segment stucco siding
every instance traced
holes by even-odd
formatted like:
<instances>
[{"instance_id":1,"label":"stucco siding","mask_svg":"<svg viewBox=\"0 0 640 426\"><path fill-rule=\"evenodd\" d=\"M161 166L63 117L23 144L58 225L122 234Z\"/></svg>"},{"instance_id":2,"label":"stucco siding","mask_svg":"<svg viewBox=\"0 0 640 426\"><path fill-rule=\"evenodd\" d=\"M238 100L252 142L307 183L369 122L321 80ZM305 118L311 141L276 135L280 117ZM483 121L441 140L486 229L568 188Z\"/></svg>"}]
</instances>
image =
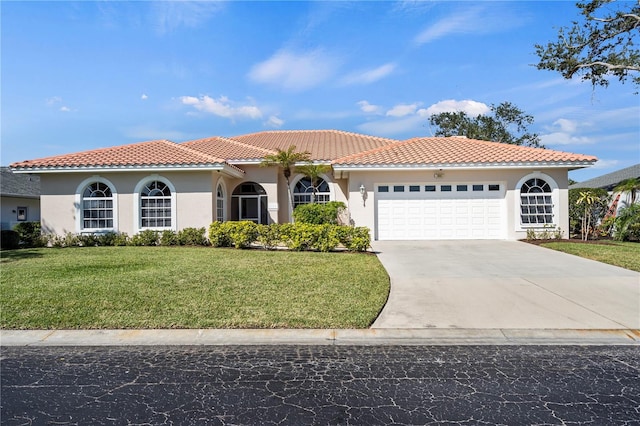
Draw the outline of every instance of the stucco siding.
<instances>
[{"instance_id":1,"label":"stucco siding","mask_svg":"<svg viewBox=\"0 0 640 426\"><path fill-rule=\"evenodd\" d=\"M40 221L40 198L32 198L14 197L2 196L0 203L0 225L1 229L12 229L14 225L21 222L18 219L18 207L27 207L27 212L26 221Z\"/></svg>"}]
</instances>

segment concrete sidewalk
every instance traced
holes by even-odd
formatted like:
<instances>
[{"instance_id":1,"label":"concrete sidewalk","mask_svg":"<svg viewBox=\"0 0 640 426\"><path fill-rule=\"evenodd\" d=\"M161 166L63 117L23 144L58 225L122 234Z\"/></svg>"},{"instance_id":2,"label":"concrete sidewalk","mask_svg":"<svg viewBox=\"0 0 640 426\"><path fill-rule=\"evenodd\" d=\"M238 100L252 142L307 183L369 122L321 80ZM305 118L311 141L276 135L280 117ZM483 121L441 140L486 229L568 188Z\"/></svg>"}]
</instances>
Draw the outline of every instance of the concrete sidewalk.
<instances>
[{"instance_id":1,"label":"concrete sidewalk","mask_svg":"<svg viewBox=\"0 0 640 426\"><path fill-rule=\"evenodd\" d=\"M513 329L368 329L364 330L344 329L210 329L190 330L36 330L30 331L4 330L0 331L0 346L133 346L212 345L357 345L368 346L379 345L383 346L398 345L640 345L640 330L553 330L529 329L525 330Z\"/></svg>"}]
</instances>

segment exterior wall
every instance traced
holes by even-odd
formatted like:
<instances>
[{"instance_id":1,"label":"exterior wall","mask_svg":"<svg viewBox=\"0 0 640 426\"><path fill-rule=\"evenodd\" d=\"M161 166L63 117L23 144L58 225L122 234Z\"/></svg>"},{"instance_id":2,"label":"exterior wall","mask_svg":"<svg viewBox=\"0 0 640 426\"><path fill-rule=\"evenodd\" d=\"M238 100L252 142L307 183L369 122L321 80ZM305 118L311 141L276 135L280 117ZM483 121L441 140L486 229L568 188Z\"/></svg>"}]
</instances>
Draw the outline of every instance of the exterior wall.
<instances>
[{"instance_id":1,"label":"exterior wall","mask_svg":"<svg viewBox=\"0 0 640 426\"><path fill-rule=\"evenodd\" d=\"M40 221L40 198L32 198L14 197L2 196L0 203L0 228L3 230L8 229L12 229L14 225L21 222L17 218L18 207L27 207L27 214L26 221Z\"/></svg>"},{"instance_id":2,"label":"exterior wall","mask_svg":"<svg viewBox=\"0 0 640 426\"><path fill-rule=\"evenodd\" d=\"M375 232L377 221L375 184L414 183L418 184L461 183L471 183L475 182L496 183L503 185L506 189L503 205L504 212L507 222L504 230L506 239L512 240L525 238L527 228L520 226L520 206L518 182L528 175L551 178L559 186L553 192L555 220L565 236L569 226L568 207L568 169L500 169L460 170L444 169L441 177L435 179L434 174L437 170L426 170L388 171L353 171L349 172L348 188L349 210L353 224L357 226L365 226L370 228L372 232L372 238L377 238ZM361 184L366 188L364 200L360 193Z\"/></svg>"},{"instance_id":3,"label":"exterior wall","mask_svg":"<svg viewBox=\"0 0 640 426\"><path fill-rule=\"evenodd\" d=\"M228 183L227 188L227 203L230 207L232 200L232 195L237 186L246 182L254 182L260 184L266 192L268 205L269 216L269 223L274 223L279 221L279 214L283 206L279 199L278 195L280 188L278 176L279 170L275 167L261 167L258 165L243 165L239 167L245 171L245 177L238 179L224 179ZM227 216L229 221L231 216ZM286 185L284 187L286 191Z\"/></svg>"},{"instance_id":4,"label":"exterior wall","mask_svg":"<svg viewBox=\"0 0 640 426\"><path fill-rule=\"evenodd\" d=\"M213 197L215 190L212 186L211 171L195 171L191 172L175 171L156 174L143 172L118 172L98 174L88 173L41 174L41 217L43 232L62 235L68 232L81 233L79 211L76 193L80 184L87 179L101 177L112 183L116 192L114 206L117 223L113 223L117 231L132 235L140 231L136 218L135 188L142 181L160 176L171 182L175 189L175 229L179 230L188 227L207 227L214 220Z\"/></svg>"}]
</instances>

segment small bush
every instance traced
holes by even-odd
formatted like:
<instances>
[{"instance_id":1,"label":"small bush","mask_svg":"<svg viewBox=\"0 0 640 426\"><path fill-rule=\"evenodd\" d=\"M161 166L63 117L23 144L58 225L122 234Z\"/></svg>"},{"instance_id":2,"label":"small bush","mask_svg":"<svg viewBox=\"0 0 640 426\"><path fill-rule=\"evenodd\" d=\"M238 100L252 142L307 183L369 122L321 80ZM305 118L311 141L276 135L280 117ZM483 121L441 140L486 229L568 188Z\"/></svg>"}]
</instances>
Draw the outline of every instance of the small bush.
<instances>
[{"instance_id":1,"label":"small bush","mask_svg":"<svg viewBox=\"0 0 640 426\"><path fill-rule=\"evenodd\" d=\"M229 234L229 228L226 224L227 222L221 222L217 221L212 223L209 227L209 241L213 247L228 247L232 246Z\"/></svg>"},{"instance_id":2,"label":"small bush","mask_svg":"<svg viewBox=\"0 0 640 426\"><path fill-rule=\"evenodd\" d=\"M298 205L293 212L293 216L296 223L319 224L338 224L338 219L339 215L346 207L344 203L335 201L332 201L324 204L314 203Z\"/></svg>"},{"instance_id":3,"label":"small bush","mask_svg":"<svg viewBox=\"0 0 640 426\"><path fill-rule=\"evenodd\" d=\"M371 243L371 238L369 229L366 227L344 227L346 231L342 235L341 243L347 250L357 252L364 252L370 247Z\"/></svg>"},{"instance_id":4,"label":"small bush","mask_svg":"<svg viewBox=\"0 0 640 426\"><path fill-rule=\"evenodd\" d=\"M85 247L94 247L100 245L99 242L99 236L96 234L80 234L76 236L76 237L78 241L77 245Z\"/></svg>"},{"instance_id":5,"label":"small bush","mask_svg":"<svg viewBox=\"0 0 640 426\"><path fill-rule=\"evenodd\" d=\"M46 237L48 245L59 248L67 247L80 246L81 242L79 236L69 232L62 236L51 234Z\"/></svg>"},{"instance_id":6,"label":"small bush","mask_svg":"<svg viewBox=\"0 0 640 426\"><path fill-rule=\"evenodd\" d=\"M613 236L616 241L640 241L640 204L632 204L620 210L615 220L613 230Z\"/></svg>"},{"instance_id":7,"label":"small bush","mask_svg":"<svg viewBox=\"0 0 640 426\"><path fill-rule=\"evenodd\" d=\"M176 233L174 231L170 230L164 230L159 234L159 238L158 243L161 246L173 246L178 245L178 237Z\"/></svg>"},{"instance_id":8,"label":"small bush","mask_svg":"<svg viewBox=\"0 0 640 426\"><path fill-rule=\"evenodd\" d=\"M41 222L20 222L14 226L14 230L18 233L19 237L20 243L23 247L41 247L46 245L46 239L42 237L41 230Z\"/></svg>"},{"instance_id":9,"label":"small bush","mask_svg":"<svg viewBox=\"0 0 640 426\"><path fill-rule=\"evenodd\" d=\"M204 227L200 228L185 228L179 231L177 235L178 244L182 245L199 246L203 246L207 245L207 240L205 236L205 228Z\"/></svg>"},{"instance_id":10,"label":"small bush","mask_svg":"<svg viewBox=\"0 0 640 426\"><path fill-rule=\"evenodd\" d=\"M224 225L229 227L229 231L228 233L230 241L235 248L246 248L257 240L258 234L258 228L257 224L251 221L241 221L237 222L225 222Z\"/></svg>"},{"instance_id":11,"label":"small bush","mask_svg":"<svg viewBox=\"0 0 640 426\"><path fill-rule=\"evenodd\" d=\"M159 241L159 232L151 230L144 230L137 234L132 237L129 243L134 246L154 246L158 245Z\"/></svg>"},{"instance_id":12,"label":"small bush","mask_svg":"<svg viewBox=\"0 0 640 426\"><path fill-rule=\"evenodd\" d=\"M280 241L281 237L281 225L277 224L273 224L269 225L258 225L257 229L258 235L256 240L264 249L271 250L275 248Z\"/></svg>"},{"instance_id":13,"label":"small bush","mask_svg":"<svg viewBox=\"0 0 640 426\"><path fill-rule=\"evenodd\" d=\"M4 250L11 250L19 248L20 236L18 232L13 230L2 230L0 234L0 248Z\"/></svg>"},{"instance_id":14,"label":"small bush","mask_svg":"<svg viewBox=\"0 0 640 426\"><path fill-rule=\"evenodd\" d=\"M125 233L115 233L113 234L113 238L112 245L115 246L125 246L129 245L129 236Z\"/></svg>"}]
</instances>

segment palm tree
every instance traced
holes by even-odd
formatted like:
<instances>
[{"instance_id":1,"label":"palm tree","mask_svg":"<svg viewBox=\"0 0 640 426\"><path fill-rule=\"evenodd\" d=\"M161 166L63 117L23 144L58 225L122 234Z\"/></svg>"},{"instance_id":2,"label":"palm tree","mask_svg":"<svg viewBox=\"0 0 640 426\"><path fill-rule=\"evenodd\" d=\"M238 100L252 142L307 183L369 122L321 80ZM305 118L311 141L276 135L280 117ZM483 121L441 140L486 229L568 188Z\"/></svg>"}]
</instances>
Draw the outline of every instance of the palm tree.
<instances>
[{"instance_id":1,"label":"palm tree","mask_svg":"<svg viewBox=\"0 0 640 426\"><path fill-rule=\"evenodd\" d=\"M323 164L316 164L309 162L308 164L301 166L296 167L296 171L297 171L305 175L310 181L312 190L312 194L311 203L315 202L318 184L322 174L328 173L331 169L331 165Z\"/></svg>"},{"instance_id":2,"label":"palm tree","mask_svg":"<svg viewBox=\"0 0 640 426\"><path fill-rule=\"evenodd\" d=\"M293 209L293 201L291 195L290 183L289 179L296 163L310 161L310 152L296 152L296 145L292 145L286 150L277 149L277 153L265 156L260 164L261 167L267 167L276 166L282 168L287 185L291 206Z\"/></svg>"},{"instance_id":3,"label":"palm tree","mask_svg":"<svg viewBox=\"0 0 640 426\"><path fill-rule=\"evenodd\" d=\"M631 205L635 203L637 194L640 190L640 178L631 178L623 181L618 184L614 189L615 192L626 193L630 193L630 203L627 205Z\"/></svg>"}]
</instances>

